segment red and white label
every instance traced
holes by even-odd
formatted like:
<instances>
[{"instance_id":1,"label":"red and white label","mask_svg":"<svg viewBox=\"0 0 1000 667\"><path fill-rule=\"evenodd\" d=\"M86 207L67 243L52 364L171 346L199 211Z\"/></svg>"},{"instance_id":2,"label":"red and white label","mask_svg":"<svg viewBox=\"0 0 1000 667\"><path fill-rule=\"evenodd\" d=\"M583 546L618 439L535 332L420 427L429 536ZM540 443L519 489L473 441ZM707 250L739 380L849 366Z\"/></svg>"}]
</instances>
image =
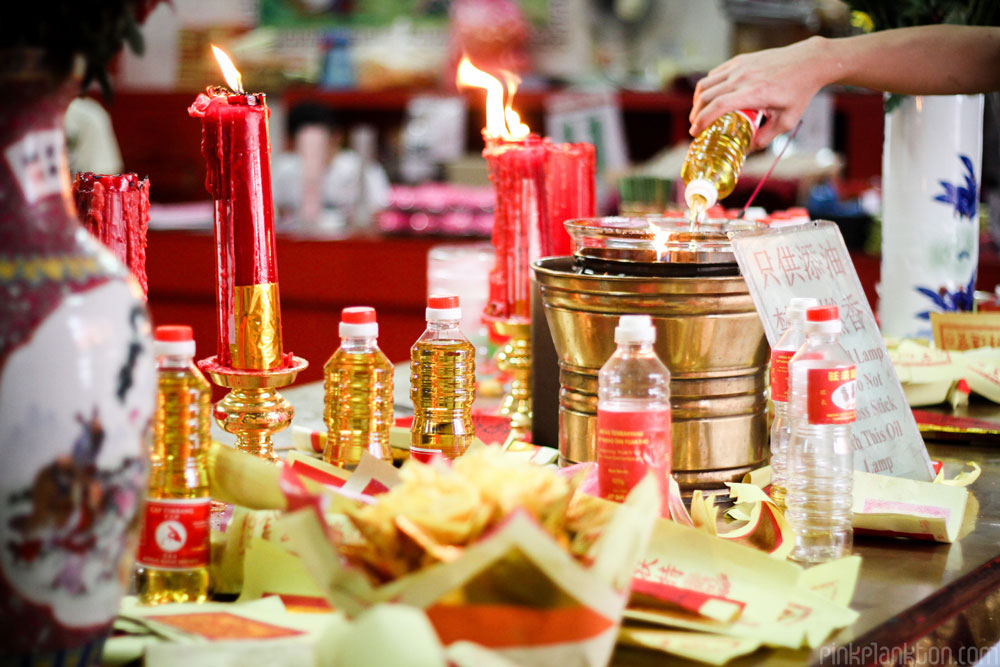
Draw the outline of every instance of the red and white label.
<instances>
[{"instance_id":1,"label":"red and white label","mask_svg":"<svg viewBox=\"0 0 1000 667\"><path fill-rule=\"evenodd\" d=\"M796 351L790 350L772 350L771 357L770 375L771 397L772 401L777 402L787 402L789 382L788 377L788 367L789 361L794 355Z\"/></svg>"},{"instance_id":2,"label":"red and white label","mask_svg":"<svg viewBox=\"0 0 1000 667\"><path fill-rule=\"evenodd\" d=\"M807 405L808 423L813 424L838 424L853 423L856 419L856 367L852 365L839 368L813 368L807 370Z\"/></svg>"},{"instance_id":3,"label":"red and white label","mask_svg":"<svg viewBox=\"0 0 1000 667\"><path fill-rule=\"evenodd\" d=\"M148 499L137 558L137 565L159 569L178 570L207 567L210 561L209 526L210 498L193 499Z\"/></svg>"},{"instance_id":4,"label":"red and white label","mask_svg":"<svg viewBox=\"0 0 1000 667\"><path fill-rule=\"evenodd\" d=\"M422 463L429 463L437 456L443 455L441 449L425 448L410 445L410 457Z\"/></svg>"},{"instance_id":5,"label":"red and white label","mask_svg":"<svg viewBox=\"0 0 1000 667\"><path fill-rule=\"evenodd\" d=\"M596 439L596 456L598 472L598 490L601 497L619 502L624 501L630 490L650 471L655 473L665 499L666 496L666 477L669 473L672 453L671 432L671 413L668 405L658 409L635 411L621 411L598 408Z\"/></svg>"}]
</instances>

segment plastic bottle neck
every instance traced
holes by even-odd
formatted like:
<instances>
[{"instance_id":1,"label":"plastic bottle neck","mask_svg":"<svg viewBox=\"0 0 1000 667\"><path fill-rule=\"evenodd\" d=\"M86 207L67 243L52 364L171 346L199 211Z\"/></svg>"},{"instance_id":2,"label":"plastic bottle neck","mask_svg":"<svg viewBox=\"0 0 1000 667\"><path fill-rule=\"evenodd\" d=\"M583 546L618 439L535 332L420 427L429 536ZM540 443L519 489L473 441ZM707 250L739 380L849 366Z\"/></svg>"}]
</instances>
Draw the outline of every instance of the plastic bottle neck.
<instances>
[{"instance_id":1,"label":"plastic bottle neck","mask_svg":"<svg viewBox=\"0 0 1000 667\"><path fill-rule=\"evenodd\" d=\"M427 330L439 334L450 333L454 333L461 336L460 324L460 320L427 320Z\"/></svg>"},{"instance_id":2,"label":"plastic bottle neck","mask_svg":"<svg viewBox=\"0 0 1000 667\"><path fill-rule=\"evenodd\" d=\"M838 342L837 341L839 337L839 332L832 332L812 331L806 333L806 340L808 343L823 344Z\"/></svg>"},{"instance_id":3,"label":"plastic bottle neck","mask_svg":"<svg viewBox=\"0 0 1000 667\"><path fill-rule=\"evenodd\" d=\"M653 342L622 342L617 344L617 349L621 354L628 355L638 355L653 353Z\"/></svg>"},{"instance_id":4,"label":"plastic bottle neck","mask_svg":"<svg viewBox=\"0 0 1000 667\"><path fill-rule=\"evenodd\" d=\"M156 357L157 369L184 369L190 367L193 363L193 357L186 355L161 355Z\"/></svg>"},{"instance_id":5,"label":"plastic bottle neck","mask_svg":"<svg viewBox=\"0 0 1000 667\"><path fill-rule=\"evenodd\" d=\"M377 347L377 336L348 336L341 339L341 348L346 351L367 351Z\"/></svg>"}]
</instances>

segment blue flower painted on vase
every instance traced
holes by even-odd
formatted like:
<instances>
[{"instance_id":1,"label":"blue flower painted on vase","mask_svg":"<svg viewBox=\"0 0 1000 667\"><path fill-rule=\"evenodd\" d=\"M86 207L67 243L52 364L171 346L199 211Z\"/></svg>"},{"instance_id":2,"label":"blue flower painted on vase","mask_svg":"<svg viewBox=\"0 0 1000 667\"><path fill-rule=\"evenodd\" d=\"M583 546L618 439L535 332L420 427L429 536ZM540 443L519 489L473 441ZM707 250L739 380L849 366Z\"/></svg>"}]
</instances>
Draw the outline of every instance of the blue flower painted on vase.
<instances>
[{"instance_id":1,"label":"blue flower painted on vase","mask_svg":"<svg viewBox=\"0 0 1000 667\"><path fill-rule=\"evenodd\" d=\"M921 286L915 287L916 291L929 299L936 307L933 311L929 310L918 313L917 317L929 321L931 312L968 311L972 311L974 302L974 289L976 278L974 271L967 286L961 287L951 293L946 286L939 287L937 291Z\"/></svg>"},{"instance_id":2,"label":"blue flower painted on vase","mask_svg":"<svg viewBox=\"0 0 1000 667\"><path fill-rule=\"evenodd\" d=\"M938 181L944 189L944 193L934 196L933 200L953 206L954 212L958 217L972 220L976 218L978 207L978 188L975 177L973 161L966 155L959 154L959 158L965 168L964 185L957 185L944 180Z\"/></svg>"}]
</instances>

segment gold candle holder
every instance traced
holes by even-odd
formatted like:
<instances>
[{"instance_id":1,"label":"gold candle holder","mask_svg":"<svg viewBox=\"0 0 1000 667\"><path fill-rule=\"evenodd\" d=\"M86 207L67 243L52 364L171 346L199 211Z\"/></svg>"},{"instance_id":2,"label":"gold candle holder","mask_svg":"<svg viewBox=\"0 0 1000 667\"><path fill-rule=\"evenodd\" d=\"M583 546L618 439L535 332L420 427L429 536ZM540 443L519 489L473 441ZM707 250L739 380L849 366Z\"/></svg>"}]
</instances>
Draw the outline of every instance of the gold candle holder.
<instances>
[{"instance_id":1,"label":"gold candle holder","mask_svg":"<svg viewBox=\"0 0 1000 667\"><path fill-rule=\"evenodd\" d=\"M244 370L231 368L220 365L214 356L200 361L198 365L216 384L232 390L214 406L213 415L222 429L236 436L237 449L274 463L279 460L273 450L272 435L288 427L294 415L294 407L276 389L293 383L297 375L308 366L308 361L294 356L289 367L266 370Z\"/></svg>"},{"instance_id":2,"label":"gold candle holder","mask_svg":"<svg viewBox=\"0 0 1000 667\"><path fill-rule=\"evenodd\" d=\"M499 413L510 418L511 428L507 441L522 440L530 436L532 424L532 399L531 392L532 358L530 336L530 322L522 320L506 320L493 323L498 334L508 337L508 341L497 355L497 367L512 377L511 390L505 396Z\"/></svg>"}]
</instances>

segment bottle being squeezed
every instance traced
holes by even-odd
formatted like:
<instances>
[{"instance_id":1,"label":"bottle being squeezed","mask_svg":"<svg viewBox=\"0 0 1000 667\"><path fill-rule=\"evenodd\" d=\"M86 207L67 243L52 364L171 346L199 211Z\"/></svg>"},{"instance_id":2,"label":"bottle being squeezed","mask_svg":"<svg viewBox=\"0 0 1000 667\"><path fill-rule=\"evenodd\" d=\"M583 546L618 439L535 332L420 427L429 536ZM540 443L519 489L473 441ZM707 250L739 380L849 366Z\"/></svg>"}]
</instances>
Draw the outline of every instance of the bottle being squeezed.
<instances>
[{"instance_id":1,"label":"bottle being squeezed","mask_svg":"<svg viewBox=\"0 0 1000 667\"><path fill-rule=\"evenodd\" d=\"M807 310L804 328L806 341L789 362L791 435L787 452L787 517L795 535L795 546L790 557L801 562L816 563L838 558L850 554L853 538L851 522L852 505L853 457L851 442L851 426L856 417L856 365L838 341L841 325L837 306L822 306Z\"/></svg>"},{"instance_id":2,"label":"bottle being squeezed","mask_svg":"<svg viewBox=\"0 0 1000 667\"><path fill-rule=\"evenodd\" d=\"M349 307L343 309L339 326L341 344L324 366L324 419L327 426L328 437L323 457L326 462L352 470L356 468L366 450L375 457L391 462L392 456L389 441L389 431L393 421L393 365L377 345L378 328L375 309L370 307Z\"/></svg>"},{"instance_id":3,"label":"bottle being squeezed","mask_svg":"<svg viewBox=\"0 0 1000 667\"><path fill-rule=\"evenodd\" d=\"M775 504L781 509L785 508L786 487L787 448L790 435L790 421L788 411L788 362L806 340L803 329L806 309L818 306L819 302L813 298L797 298L791 298L786 309L787 329L772 348L770 366L770 379L771 397L774 407L774 417L770 432L770 458L771 474L770 495Z\"/></svg>"},{"instance_id":4,"label":"bottle being squeezed","mask_svg":"<svg viewBox=\"0 0 1000 667\"><path fill-rule=\"evenodd\" d=\"M685 185L685 200L688 206L692 224L700 223L706 210L730 194L734 189L755 133L763 118L762 112L753 110L740 110L724 114L696 137L690 145L681 172Z\"/></svg>"},{"instance_id":5,"label":"bottle being squeezed","mask_svg":"<svg viewBox=\"0 0 1000 667\"><path fill-rule=\"evenodd\" d=\"M414 409L414 418L411 429L411 457L427 462L438 453L450 459L462 455L471 443L474 433L471 411L475 395L475 349L459 328L461 312L458 296L431 295L426 310L427 328L411 349L411 383L410 394Z\"/></svg>"},{"instance_id":6,"label":"bottle being squeezed","mask_svg":"<svg viewBox=\"0 0 1000 667\"><path fill-rule=\"evenodd\" d=\"M653 347L657 333L649 315L622 315L614 335L617 349L599 371L596 437L596 456L599 496L619 502L624 501L628 493L649 472L655 473L663 502L667 497L667 478L671 470L672 443L671 438L670 374Z\"/></svg>"},{"instance_id":7,"label":"bottle being squeezed","mask_svg":"<svg viewBox=\"0 0 1000 667\"><path fill-rule=\"evenodd\" d=\"M195 347L191 326L157 326L154 337L154 352L158 368L158 391L147 498L136 563L137 594L141 603L200 602L207 598L209 586L209 537L210 490L206 459L210 438L211 387L193 363Z\"/></svg>"}]
</instances>

